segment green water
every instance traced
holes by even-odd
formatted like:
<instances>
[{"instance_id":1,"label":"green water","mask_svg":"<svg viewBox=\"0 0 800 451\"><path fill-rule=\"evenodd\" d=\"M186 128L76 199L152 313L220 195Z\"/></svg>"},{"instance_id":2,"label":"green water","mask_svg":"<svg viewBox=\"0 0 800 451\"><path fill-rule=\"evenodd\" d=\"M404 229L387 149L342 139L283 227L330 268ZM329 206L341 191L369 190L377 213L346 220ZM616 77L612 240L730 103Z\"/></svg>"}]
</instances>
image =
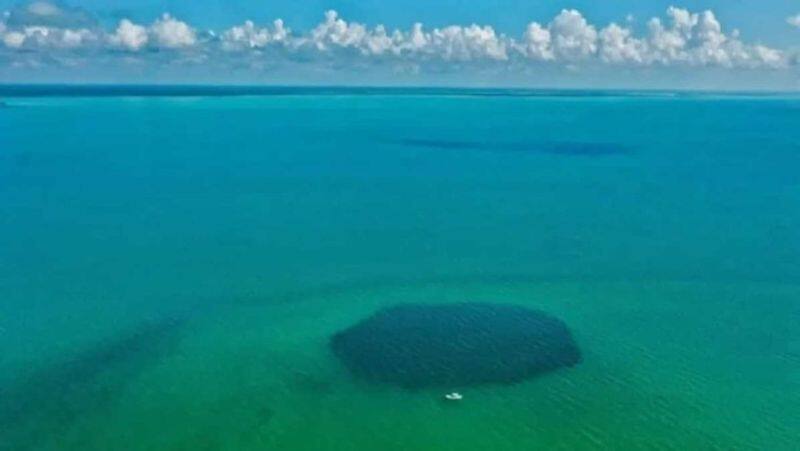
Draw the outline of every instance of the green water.
<instances>
[{"instance_id":1,"label":"green water","mask_svg":"<svg viewBox=\"0 0 800 451\"><path fill-rule=\"evenodd\" d=\"M792 450L800 441L800 177L799 100L791 98L621 96L481 97L462 95L361 95L345 92L286 96L204 97L11 98L0 120L0 449L19 450L348 450L693 449ZM331 354L327 338L383 307L408 302L448 303L465 301L512 303L546 311L568 324L584 355L581 364L515 385L466 387L460 404L443 403L441 390L407 390L355 380Z\"/></svg>"}]
</instances>

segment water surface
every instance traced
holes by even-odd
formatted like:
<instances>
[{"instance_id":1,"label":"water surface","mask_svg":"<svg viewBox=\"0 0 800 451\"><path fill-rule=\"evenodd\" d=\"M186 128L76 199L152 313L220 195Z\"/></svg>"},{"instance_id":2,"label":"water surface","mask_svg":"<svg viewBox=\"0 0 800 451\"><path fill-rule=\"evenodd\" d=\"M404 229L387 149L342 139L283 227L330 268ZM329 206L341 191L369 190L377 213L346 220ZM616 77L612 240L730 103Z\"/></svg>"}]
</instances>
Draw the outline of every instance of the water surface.
<instances>
[{"instance_id":1,"label":"water surface","mask_svg":"<svg viewBox=\"0 0 800 451\"><path fill-rule=\"evenodd\" d=\"M110 92L22 91L4 87L0 127L0 450L278 449L287 450L751 449L792 450L800 440L800 249L800 101L796 97L649 93L473 92L327 90L229 93ZM581 364L517 384L470 386L459 405L441 403L442 389L413 390L370 384L353 377L328 349L329 337L385 307L408 303L441 304L464 302L512 304L547 312L567 323L583 354Z\"/></svg>"}]
</instances>

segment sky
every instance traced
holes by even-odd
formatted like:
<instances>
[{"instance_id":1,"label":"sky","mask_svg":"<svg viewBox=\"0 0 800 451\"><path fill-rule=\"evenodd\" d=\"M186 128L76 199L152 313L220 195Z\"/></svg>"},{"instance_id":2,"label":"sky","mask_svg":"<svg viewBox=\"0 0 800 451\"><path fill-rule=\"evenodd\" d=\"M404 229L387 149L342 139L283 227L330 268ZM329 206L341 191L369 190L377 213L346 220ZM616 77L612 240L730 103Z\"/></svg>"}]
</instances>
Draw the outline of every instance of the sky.
<instances>
[{"instance_id":1,"label":"sky","mask_svg":"<svg viewBox=\"0 0 800 451\"><path fill-rule=\"evenodd\" d=\"M503 86L571 88L740 89L800 90L800 3L796 0L607 0L400 0L72 0L68 3L52 0L0 1L0 83L178 83L346 85Z\"/></svg>"}]
</instances>

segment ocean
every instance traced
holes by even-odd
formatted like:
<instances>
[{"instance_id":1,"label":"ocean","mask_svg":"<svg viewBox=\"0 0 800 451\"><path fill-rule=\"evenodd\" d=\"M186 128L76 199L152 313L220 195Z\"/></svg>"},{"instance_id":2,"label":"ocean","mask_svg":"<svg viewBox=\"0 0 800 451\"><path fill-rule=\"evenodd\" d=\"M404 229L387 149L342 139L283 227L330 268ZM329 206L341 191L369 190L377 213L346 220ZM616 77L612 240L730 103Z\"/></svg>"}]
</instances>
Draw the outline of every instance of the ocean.
<instances>
[{"instance_id":1,"label":"ocean","mask_svg":"<svg viewBox=\"0 0 800 451\"><path fill-rule=\"evenodd\" d=\"M0 90L0 363L0 450L9 450L565 450L795 450L800 437L800 95L782 94L419 89L3 86ZM331 350L332 337L386 307L474 303L529 307L563 321L580 349L580 363L514 382L412 388L366 380L352 373ZM455 389L464 396L460 402L443 402L443 395Z\"/></svg>"}]
</instances>

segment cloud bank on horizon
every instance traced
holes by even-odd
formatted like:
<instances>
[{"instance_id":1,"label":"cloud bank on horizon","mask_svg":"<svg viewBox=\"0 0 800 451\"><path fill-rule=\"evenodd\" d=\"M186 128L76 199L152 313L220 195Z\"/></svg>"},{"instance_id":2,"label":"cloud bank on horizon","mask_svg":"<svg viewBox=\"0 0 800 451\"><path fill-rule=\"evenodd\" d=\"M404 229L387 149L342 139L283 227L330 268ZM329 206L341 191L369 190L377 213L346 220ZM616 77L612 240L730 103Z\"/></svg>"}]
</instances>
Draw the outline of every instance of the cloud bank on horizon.
<instances>
[{"instance_id":1,"label":"cloud bank on horizon","mask_svg":"<svg viewBox=\"0 0 800 451\"><path fill-rule=\"evenodd\" d=\"M382 66L416 73L427 70L441 71L473 65L500 67L511 70L532 66L564 67L572 70L592 66L638 68L682 67L687 68L713 67L728 70L789 70L798 66L800 59L796 50L775 48L744 40L737 30L727 31L711 10L694 12L678 7L669 7L665 17L650 18L644 30L636 34L630 17L622 22L601 26L589 23L579 10L565 9L548 22L532 22L515 37L499 33L490 25L456 25L429 29L419 22L405 30L348 22L335 11L327 11L319 24L307 32L295 32L280 19L262 27L249 20L225 30L200 29L166 13L149 23L138 23L124 18L111 28L105 28L87 11L47 1L35 1L5 12L0 19L0 59L13 68L35 68L63 66L92 68L93 64L166 65L206 65L249 67L260 70L285 63L300 65L324 65L342 70L355 67ZM800 28L799 16L786 18L788 25Z\"/></svg>"}]
</instances>

